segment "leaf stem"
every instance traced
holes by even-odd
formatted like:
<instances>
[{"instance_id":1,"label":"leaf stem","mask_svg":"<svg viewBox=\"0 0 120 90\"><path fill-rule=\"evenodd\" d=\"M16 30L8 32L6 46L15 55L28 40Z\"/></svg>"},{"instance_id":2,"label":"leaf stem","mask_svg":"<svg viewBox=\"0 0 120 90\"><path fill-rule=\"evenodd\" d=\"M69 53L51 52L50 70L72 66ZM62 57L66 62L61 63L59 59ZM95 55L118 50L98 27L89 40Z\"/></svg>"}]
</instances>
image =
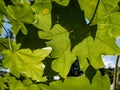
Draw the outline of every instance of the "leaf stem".
<instances>
[{"instance_id":1,"label":"leaf stem","mask_svg":"<svg viewBox=\"0 0 120 90\"><path fill-rule=\"evenodd\" d=\"M91 19L89 23L87 24L90 25L94 19L95 16L97 11L100 0L98 0L95 10Z\"/></svg>"},{"instance_id":2,"label":"leaf stem","mask_svg":"<svg viewBox=\"0 0 120 90\"><path fill-rule=\"evenodd\" d=\"M7 33L8 39L8 43L10 51L11 50L13 50L11 42L11 38L9 33L8 33L6 29L3 25L4 24L0 23L3 28L3 30Z\"/></svg>"},{"instance_id":3,"label":"leaf stem","mask_svg":"<svg viewBox=\"0 0 120 90\"><path fill-rule=\"evenodd\" d=\"M118 67L119 55L117 55L116 60L114 72L114 84L113 82L114 86L113 90L116 90L116 86L117 78L117 73Z\"/></svg>"}]
</instances>

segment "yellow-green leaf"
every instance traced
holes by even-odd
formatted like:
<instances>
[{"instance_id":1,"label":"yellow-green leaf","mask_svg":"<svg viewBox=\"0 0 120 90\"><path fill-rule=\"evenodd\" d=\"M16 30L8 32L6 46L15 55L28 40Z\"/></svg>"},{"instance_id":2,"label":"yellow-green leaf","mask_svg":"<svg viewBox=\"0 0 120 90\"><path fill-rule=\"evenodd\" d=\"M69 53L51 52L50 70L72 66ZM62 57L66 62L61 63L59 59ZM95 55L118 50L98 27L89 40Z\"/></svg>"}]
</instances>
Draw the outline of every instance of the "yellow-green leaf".
<instances>
[{"instance_id":1,"label":"yellow-green leaf","mask_svg":"<svg viewBox=\"0 0 120 90\"><path fill-rule=\"evenodd\" d=\"M10 72L17 77L20 77L20 73L21 74L33 79L33 80L37 80L42 81L44 80L42 76L43 74L44 66L43 68L43 63L41 61L51 52L51 48L42 48L44 49L39 49L32 51L29 49L23 49L15 51L5 50L1 53L4 54L3 66L10 69Z\"/></svg>"}]
</instances>

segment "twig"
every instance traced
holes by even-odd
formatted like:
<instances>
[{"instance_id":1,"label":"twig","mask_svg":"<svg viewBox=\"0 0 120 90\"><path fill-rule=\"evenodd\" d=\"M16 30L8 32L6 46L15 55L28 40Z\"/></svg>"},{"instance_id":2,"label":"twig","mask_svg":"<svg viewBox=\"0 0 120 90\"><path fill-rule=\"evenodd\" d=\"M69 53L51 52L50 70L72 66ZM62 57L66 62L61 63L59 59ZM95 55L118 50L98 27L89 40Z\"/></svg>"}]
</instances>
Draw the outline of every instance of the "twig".
<instances>
[{"instance_id":1,"label":"twig","mask_svg":"<svg viewBox=\"0 0 120 90\"><path fill-rule=\"evenodd\" d=\"M114 89L112 90L116 90L116 86L117 78L117 73L118 67L119 55L117 55L116 60L114 72L114 84L113 82L114 86Z\"/></svg>"},{"instance_id":2,"label":"twig","mask_svg":"<svg viewBox=\"0 0 120 90\"><path fill-rule=\"evenodd\" d=\"M7 31L6 28L1 24L3 23L0 23L2 27L3 27L5 32L7 33L8 39L8 43L10 50L13 50L11 43L11 39L10 35Z\"/></svg>"},{"instance_id":3,"label":"twig","mask_svg":"<svg viewBox=\"0 0 120 90\"><path fill-rule=\"evenodd\" d=\"M89 23L87 24L90 25L94 19L95 16L97 11L100 0L98 0L95 10L91 19Z\"/></svg>"}]
</instances>

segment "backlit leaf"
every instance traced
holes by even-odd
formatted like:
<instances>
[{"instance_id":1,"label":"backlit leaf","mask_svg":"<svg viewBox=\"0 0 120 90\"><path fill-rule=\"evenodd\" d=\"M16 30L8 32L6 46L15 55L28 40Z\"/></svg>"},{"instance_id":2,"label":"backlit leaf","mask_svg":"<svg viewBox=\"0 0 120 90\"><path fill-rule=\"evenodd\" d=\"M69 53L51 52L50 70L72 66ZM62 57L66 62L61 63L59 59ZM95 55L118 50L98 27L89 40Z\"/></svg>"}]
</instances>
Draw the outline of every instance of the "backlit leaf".
<instances>
[{"instance_id":1,"label":"backlit leaf","mask_svg":"<svg viewBox=\"0 0 120 90\"><path fill-rule=\"evenodd\" d=\"M71 53L70 48L70 41L68 37L69 37L69 34L64 28L57 24L58 25L55 25L51 31L40 32L39 34L40 36L41 37L52 41L48 41L47 44L47 45L52 47L53 48L54 48L51 54L54 59L55 57L55 59L52 64L52 68L57 72L59 72L60 75L64 77L66 77L73 62L75 61L76 57Z\"/></svg>"},{"instance_id":2,"label":"backlit leaf","mask_svg":"<svg viewBox=\"0 0 120 90\"><path fill-rule=\"evenodd\" d=\"M4 67L10 68L11 73L17 77L20 77L20 74L24 75L28 77L30 77L34 80L38 80L43 81L44 79L42 77L43 72L44 68L42 65L42 62L41 61L51 52L51 48L42 48L44 49L39 49L32 51L29 49L23 49L15 51L5 50L1 53L5 55L3 62Z\"/></svg>"},{"instance_id":3,"label":"backlit leaf","mask_svg":"<svg viewBox=\"0 0 120 90\"><path fill-rule=\"evenodd\" d=\"M24 34L28 33L27 32L27 31L23 23L29 23L27 24L33 23L35 19L34 18L33 11L29 4L27 3L25 4L23 4L14 6L10 5L8 6L8 10L10 17L7 18L9 19L11 24L12 24L13 27L12 28L14 33L17 34L17 33L21 28Z\"/></svg>"},{"instance_id":4,"label":"backlit leaf","mask_svg":"<svg viewBox=\"0 0 120 90\"><path fill-rule=\"evenodd\" d=\"M114 26L108 23L110 22L101 24L103 22L93 25L87 25L85 20L84 13L80 8L80 7L77 1L73 1L71 0L68 6L64 7L59 5L55 3L52 4L54 9L53 8L52 14L53 12L52 18L53 16L52 24L53 28L51 30L43 31L39 32L39 35L41 38L51 40L46 42L47 46L53 47L52 58L57 58L53 61L52 66L52 67L57 73L58 71L60 75L65 78L67 75L71 65L75 61L76 57L78 57L80 65L81 70L85 71L89 65L88 63L88 59L90 63L95 69L103 68L104 66L101 56L103 54L119 54L119 49L116 44L116 40L110 33L113 27ZM76 6L73 5L75 4Z\"/></svg>"},{"instance_id":5,"label":"backlit leaf","mask_svg":"<svg viewBox=\"0 0 120 90\"><path fill-rule=\"evenodd\" d=\"M36 14L36 21L34 22L36 27L37 27L44 30L49 30L51 26L51 0L41 0L43 1L39 0L35 0L35 2L32 7L33 7L33 9Z\"/></svg>"},{"instance_id":6,"label":"backlit leaf","mask_svg":"<svg viewBox=\"0 0 120 90\"><path fill-rule=\"evenodd\" d=\"M83 75L79 77L70 77L66 78L62 83L62 81L58 81L50 83L50 90L52 89L53 90L97 90L95 89L100 90L110 90L110 83L108 83L109 81L109 79L107 75L103 76L101 74L98 70L96 74L97 75L95 75L91 84L90 83L88 79Z\"/></svg>"}]
</instances>

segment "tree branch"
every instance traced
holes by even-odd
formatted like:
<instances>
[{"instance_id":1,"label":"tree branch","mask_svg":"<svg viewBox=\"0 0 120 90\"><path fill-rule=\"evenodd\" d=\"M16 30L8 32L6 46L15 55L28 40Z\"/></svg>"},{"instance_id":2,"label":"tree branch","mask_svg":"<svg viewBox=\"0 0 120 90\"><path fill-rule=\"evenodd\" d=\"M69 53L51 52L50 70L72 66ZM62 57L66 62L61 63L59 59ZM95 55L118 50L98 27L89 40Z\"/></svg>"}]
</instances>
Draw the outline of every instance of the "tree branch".
<instances>
[{"instance_id":1,"label":"tree branch","mask_svg":"<svg viewBox=\"0 0 120 90\"><path fill-rule=\"evenodd\" d=\"M119 59L119 55L117 55L116 60L114 72L114 89L112 90L116 90L117 77L118 64Z\"/></svg>"},{"instance_id":2,"label":"tree branch","mask_svg":"<svg viewBox=\"0 0 120 90\"><path fill-rule=\"evenodd\" d=\"M90 25L94 19L95 16L97 11L100 0L98 0L95 10L91 19L89 23L87 24Z\"/></svg>"}]
</instances>

